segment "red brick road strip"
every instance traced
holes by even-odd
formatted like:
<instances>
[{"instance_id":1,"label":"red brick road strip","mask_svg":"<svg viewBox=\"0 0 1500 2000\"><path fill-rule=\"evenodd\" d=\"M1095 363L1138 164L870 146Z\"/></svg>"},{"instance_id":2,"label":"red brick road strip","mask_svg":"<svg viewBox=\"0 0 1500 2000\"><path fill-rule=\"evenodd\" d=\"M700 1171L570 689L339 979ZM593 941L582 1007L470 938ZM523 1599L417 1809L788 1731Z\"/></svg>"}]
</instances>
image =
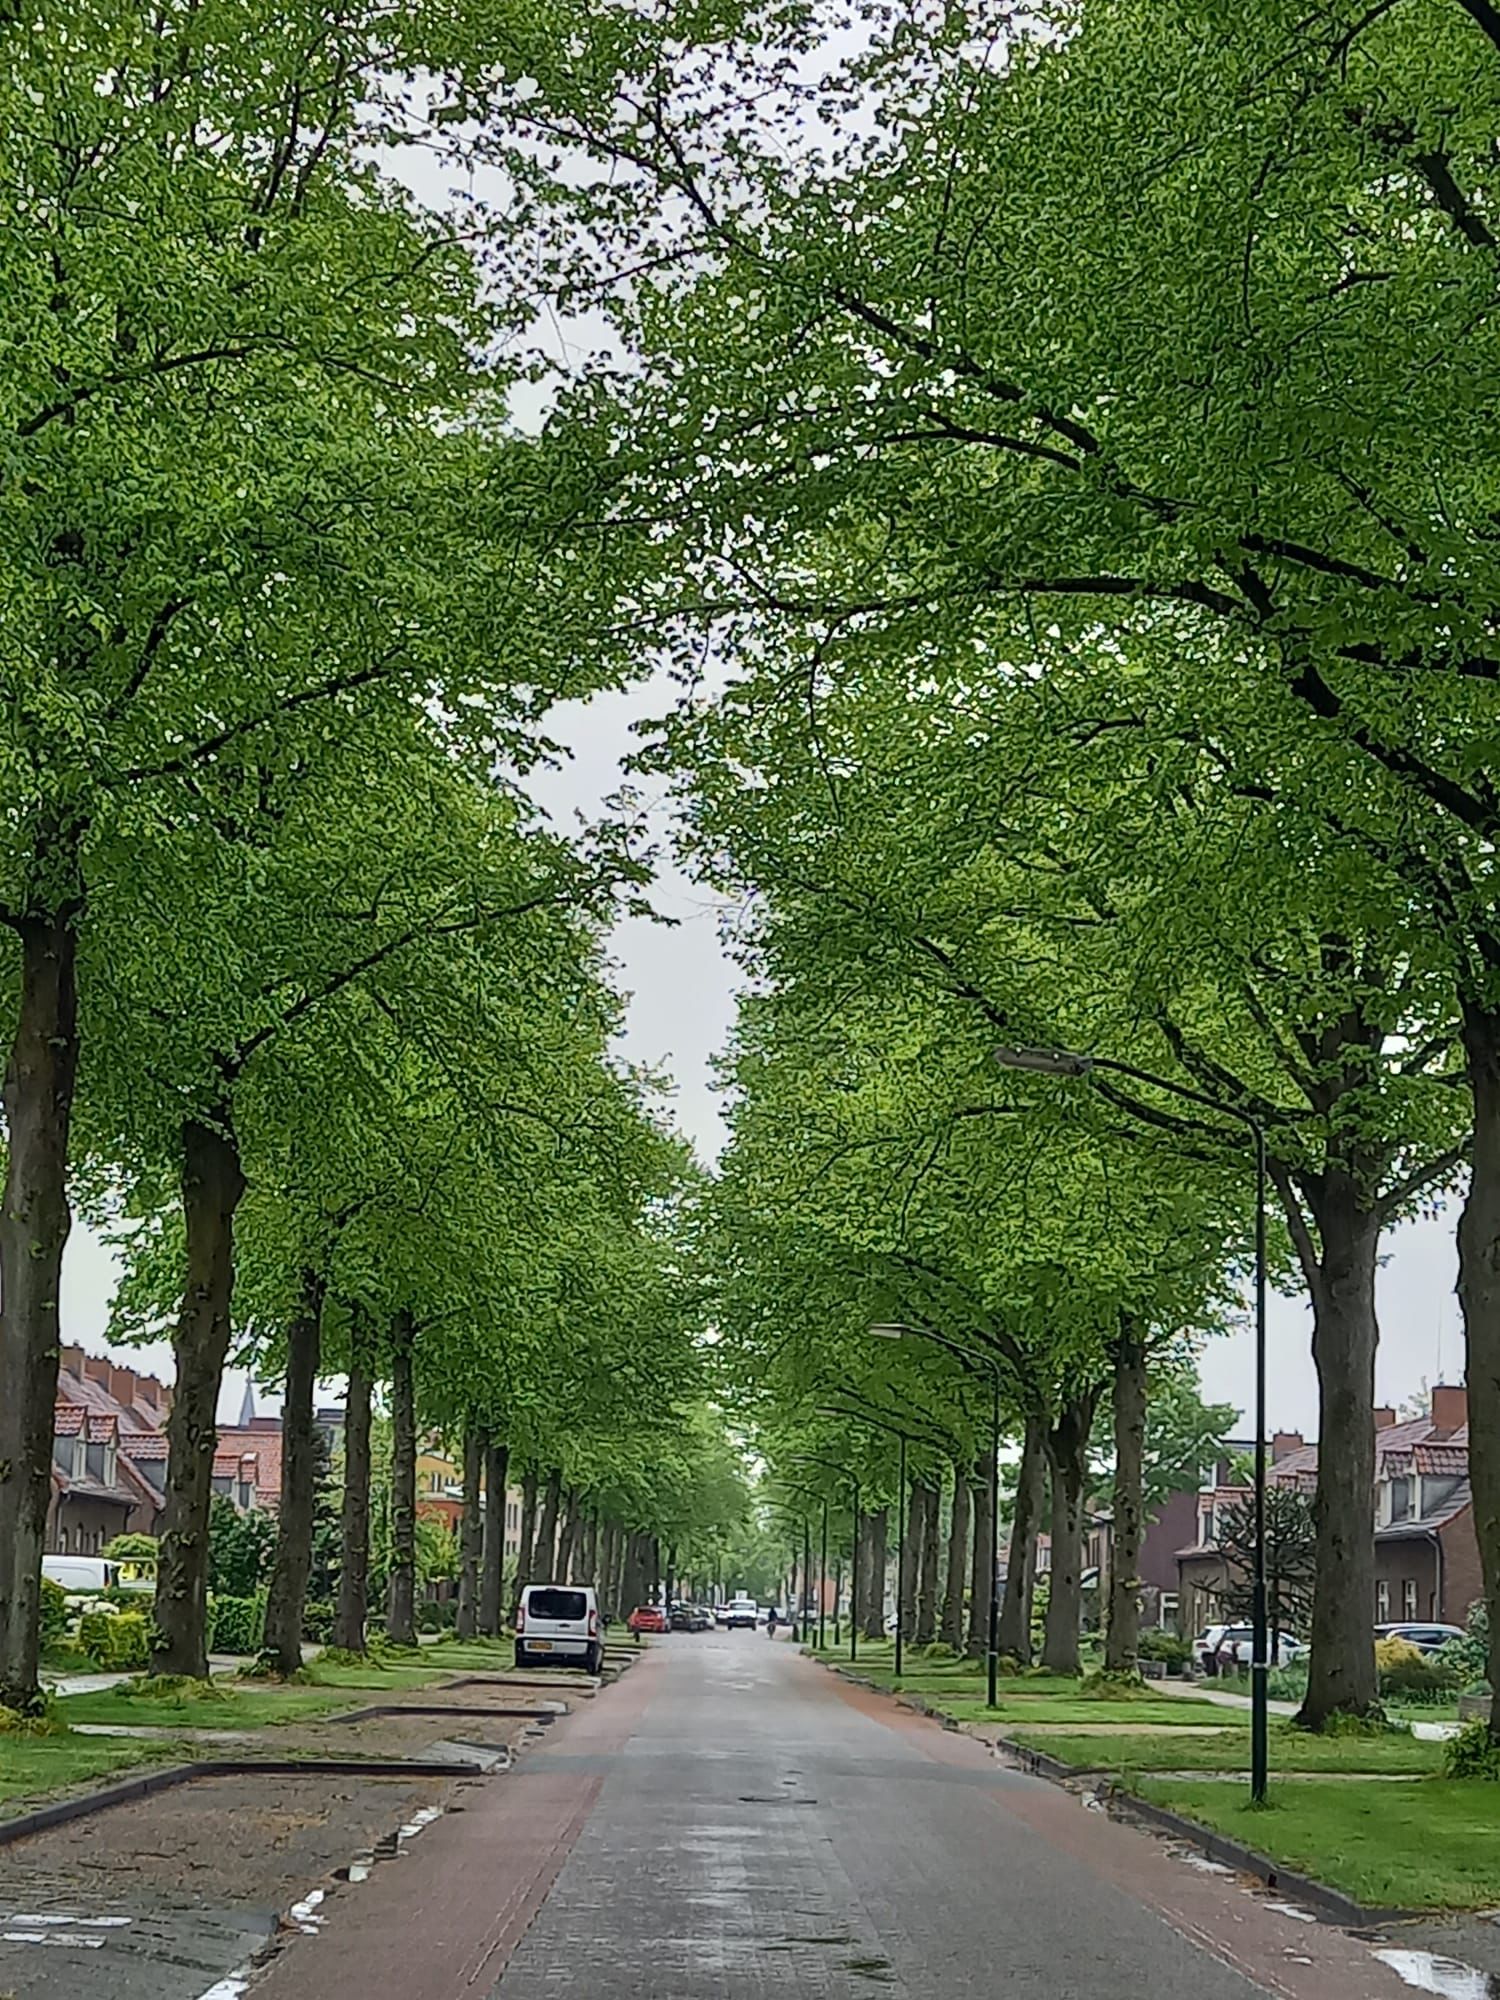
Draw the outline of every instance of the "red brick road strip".
<instances>
[{"instance_id":1,"label":"red brick road strip","mask_svg":"<svg viewBox=\"0 0 1500 2000\"><path fill-rule=\"evenodd\" d=\"M390 1994L404 2000L472 2000L490 1993L558 1876L597 1799L603 1777L548 1766L553 1744L568 1762L621 1749L650 1701L657 1664L646 1657L615 1689L562 1724L551 1744L528 1750L511 1773L466 1791L462 1813L451 1813L434 1823L398 1862L384 1865L368 1883L342 1890L323 1905L326 1926L315 1936L291 1940L254 1987L254 2000L371 2000Z\"/></svg>"}]
</instances>

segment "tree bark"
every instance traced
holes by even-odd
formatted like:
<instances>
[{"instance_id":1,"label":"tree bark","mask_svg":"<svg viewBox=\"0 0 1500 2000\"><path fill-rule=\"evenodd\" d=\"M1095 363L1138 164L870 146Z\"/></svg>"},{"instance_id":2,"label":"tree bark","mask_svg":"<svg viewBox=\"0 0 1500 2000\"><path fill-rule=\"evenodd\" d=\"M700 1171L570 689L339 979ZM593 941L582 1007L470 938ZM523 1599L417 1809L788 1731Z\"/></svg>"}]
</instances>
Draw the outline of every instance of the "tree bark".
<instances>
[{"instance_id":1,"label":"tree bark","mask_svg":"<svg viewBox=\"0 0 1500 2000\"><path fill-rule=\"evenodd\" d=\"M47 918L24 918L17 925L21 956L18 1013L4 1078L3 1097L7 1137L3 1202L0 1206L0 1703L24 1710L39 1703L41 1572L50 1503L55 1404L60 1348L59 1292L63 1254L71 1226L67 1168L79 1049L76 990L76 933L70 912Z\"/></svg>"},{"instance_id":2,"label":"tree bark","mask_svg":"<svg viewBox=\"0 0 1500 2000\"><path fill-rule=\"evenodd\" d=\"M898 1591L900 1600L901 1629L907 1644L913 1643L922 1521L921 1485L913 1478L906 1497Z\"/></svg>"},{"instance_id":3,"label":"tree bark","mask_svg":"<svg viewBox=\"0 0 1500 2000\"><path fill-rule=\"evenodd\" d=\"M341 1568L333 1638L335 1646L361 1654L366 1650L365 1626L368 1614L369 1536L371 1462L371 1407L374 1363L368 1325L362 1307L351 1306L350 1358L344 1432L344 1486L341 1511Z\"/></svg>"},{"instance_id":4,"label":"tree bark","mask_svg":"<svg viewBox=\"0 0 1500 2000\"><path fill-rule=\"evenodd\" d=\"M866 1569L861 1585L861 1605L862 1635L868 1639L879 1640L885 1637L885 1607L888 1561L889 1510L883 1507L866 1514Z\"/></svg>"},{"instance_id":5,"label":"tree bark","mask_svg":"<svg viewBox=\"0 0 1500 2000\"><path fill-rule=\"evenodd\" d=\"M535 1473L528 1472L522 1480L522 1503L519 1530L517 1564L512 1595L512 1622L524 1589L533 1580L532 1557L535 1538L538 1487Z\"/></svg>"},{"instance_id":6,"label":"tree bark","mask_svg":"<svg viewBox=\"0 0 1500 2000\"><path fill-rule=\"evenodd\" d=\"M392 1402L391 1533L391 1562L388 1588L387 1635L393 1645L414 1647L417 1642L415 1619L416 1557L415 1549L417 1444L413 1363L414 1327L411 1314L404 1310L394 1317L391 1328Z\"/></svg>"},{"instance_id":7,"label":"tree bark","mask_svg":"<svg viewBox=\"0 0 1500 2000\"><path fill-rule=\"evenodd\" d=\"M591 1505L586 1512L581 1540L580 1570L579 1579L586 1587L591 1587L598 1591L598 1551L599 1525L597 1513Z\"/></svg>"},{"instance_id":8,"label":"tree bark","mask_svg":"<svg viewBox=\"0 0 1500 2000\"><path fill-rule=\"evenodd\" d=\"M996 1525L993 1508L987 1455L976 1462L972 1484L973 1536L970 1603L965 1650L967 1656L974 1659L984 1658L988 1650L988 1594L996 1567Z\"/></svg>"},{"instance_id":9,"label":"tree bark","mask_svg":"<svg viewBox=\"0 0 1500 2000\"><path fill-rule=\"evenodd\" d=\"M962 1651L964 1640L964 1607L968 1550L969 1483L964 1468L956 1463L954 1469L953 1494L947 1550L946 1578L940 1632L941 1641L955 1652Z\"/></svg>"},{"instance_id":10,"label":"tree bark","mask_svg":"<svg viewBox=\"0 0 1500 2000\"><path fill-rule=\"evenodd\" d=\"M1006 1582L1000 1611L998 1652L1028 1666L1033 1656L1032 1611L1036 1571L1037 1537L1042 1521L1045 1496L1045 1425L1037 1415L1026 1416L1022 1455L1019 1466L1010 1526Z\"/></svg>"},{"instance_id":11,"label":"tree bark","mask_svg":"<svg viewBox=\"0 0 1500 2000\"><path fill-rule=\"evenodd\" d=\"M1051 1479L1051 1565L1049 1597L1044 1633L1043 1664L1051 1671L1074 1676L1080 1671L1081 1585L1084 1499L1087 1479L1087 1447L1098 1389L1093 1388L1068 1400L1048 1433L1046 1449Z\"/></svg>"},{"instance_id":12,"label":"tree bark","mask_svg":"<svg viewBox=\"0 0 1500 2000\"><path fill-rule=\"evenodd\" d=\"M499 1637L504 1603L504 1555L506 1532L509 1446L490 1435L482 1439L484 1496L481 1568L477 1622L479 1634L488 1637Z\"/></svg>"},{"instance_id":13,"label":"tree bark","mask_svg":"<svg viewBox=\"0 0 1500 2000\"><path fill-rule=\"evenodd\" d=\"M1139 1669L1140 1548L1143 1529L1143 1489L1147 1403L1147 1356L1144 1338L1134 1324L1123 1323L1115 1351L1112 1395L1115 1460L1107 1632L1104 1661L1106 1672L1133 1676Z\"/></svg>"},{"instance_id":14,"label":"tree bark","mask_svg":"<svg viewBox=\"0 0 1500 2000\"><path fill-rule=\"evenodd\" d=\"M557 1580L555 1575L557 1530L561 1497L561 1472L556 1469L550 1473L546 1483L530 1568L530 1581L542 1584Z\"/></svg>"},{"instance_id":15,"label":"tree bark","mask_svg":"<svg viewBox=\"0 0 1500 2000\"><path fill-rule=\"evenodd\" d=\"M463 1439L463 1491L460 1539L460 1568L455 1633L460 1640L471 1640L478 1635L486 1518L482 1495L485 1454L485 1437L479 1425L471 1420L465 1427Z\"/></svg>"},{"instance_id":16,"label":"tree bark","mask_svg":"<svg viewBox=\"0 0 1500 2000\"><path fill-rule=\"evenodd\" d=\"M187 1255L186 1284L173 1340L177 1373L167 1427L169 1456L159 1544L151 1670L154 1674L207 1678L206 1632L209 1518L216 1442L216 1410L231 1333L234 1215L245 1185L227 1106L220 1106L214 1123L189 1119L181 1130L181 1169Z\"/></svg>"},{"instance_id":17,"label":"tree bark","mask_svg":"<svg viewBox=\"0 0 1500 2000\"><path fill-rule=\"evenodd\" d=\"M1473 1493L1473 1518L1489 1620L1489 1675L1491 1688L1500 1688L1500 1479L1500 1013L1465 1002L1462 1036L1475 1109L1471 1183L1459 1224L1459 1291L1465 1326L1470 1485ZM1491 1741L1500 1742L1500 1700L1492 1704L1489 1726Z\"/></svg>"},{"instance_id":18,"label":"tree bark","mask_svg":"<svg viewBox=\"0 0 1500 2000\"><path fill-rule=\"evenodd\" d=\"M575 1491L570 1490L564 1495L556 1565L557 1581L568 1584L573 1581L577 1544L581 1527L579 1499Z\"/></svg>"},{"instance_id":19,"label":"tree bark","mask_svg":"<svg viewBox=\"0 0 1500 2000\"><path fill-rule=\"evenodd\" d=\"M314 1402L321 1347L321 1321L325 1284L318 1271L304 1271L299 1309L289 1324L285 1395L282 1414L282 1460L277 1542L268 1591L263 1650L278 1672L286 1677L299 1671L302 1664L303 1609L311 1571L317 1474L319 1461Z\"/></svg>"},{"instance_id":20,"label":"tree bark","mask_svg":"<svg viewBox=\"0 0 1500 2000\"><path fill-rule=\"evenodd\" d=\"M920 1647L932 1646L937 1638L939 1565L940 1559L940 1491L935 1484L923 1481L916 1485L915 1494L920 1499L920 1534L917 1546L918 1568L913 1643Z\"/></svg>"},{"instance_id":21,"label":"tree bark","mask_svg":"<svg viewBox=\"0 0 1500 2000\"><path fill-rule=\"evenodd\" d=\"M1314 1507L1316 1562L1308 1684L1298 1723L1319 1730L1337 1713L1364 1713L1376 1706L1378 1687L1374 1657L1374 1375L1378 1330L1374 1298L1380 1224L1359 1201L1347 1175L1326 1171L1313 1210L1319 1237L1318 1267L1310 1285L1313 1307L1313 1355L1320 1385L1318 1480Z\"/></svg>"}]
</instances>

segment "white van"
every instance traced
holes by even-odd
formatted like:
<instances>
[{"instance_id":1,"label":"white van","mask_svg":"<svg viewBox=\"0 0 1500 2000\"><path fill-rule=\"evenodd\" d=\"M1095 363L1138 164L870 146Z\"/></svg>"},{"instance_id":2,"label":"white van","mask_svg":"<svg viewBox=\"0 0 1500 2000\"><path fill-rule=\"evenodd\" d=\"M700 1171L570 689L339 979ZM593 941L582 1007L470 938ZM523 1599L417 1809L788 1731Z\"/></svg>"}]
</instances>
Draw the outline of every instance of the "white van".
<instances>
[{"instance_id":1,"label":"white van","mask_svg":"<svg viewBox=\"0 0 1500 2000\"><path fill-rule=\"evenodd\" d=\"M596 1592L591 1588L553 1583L528 1585L523 1591L515 1625L515 1666L558 1664L582 1666L588 1673L599 1674L602 1664L603 1648Z\"/></svg>"},{"instance_id":2,"label":"white van","mask_svg":"<svg viewBox=\"0 0 1500 2000\"><path fill-rule=\"evenodd\" d=\"M119 1563L94 1556L43 1555L42 1576L60 1585L70 1596L92 1596L114 1587L119 1579Z\"/></svg>"}]
</instances>

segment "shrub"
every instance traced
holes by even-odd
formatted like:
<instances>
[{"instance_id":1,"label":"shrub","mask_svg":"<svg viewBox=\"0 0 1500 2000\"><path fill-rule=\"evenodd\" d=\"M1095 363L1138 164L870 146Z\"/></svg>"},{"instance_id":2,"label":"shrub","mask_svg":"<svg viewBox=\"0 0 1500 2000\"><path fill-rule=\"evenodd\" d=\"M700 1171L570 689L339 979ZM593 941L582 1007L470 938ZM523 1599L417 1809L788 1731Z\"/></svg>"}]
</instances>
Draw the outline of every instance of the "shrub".
<instances>
[{"instance_id":1,"label":"shrub","mask_svg":"<svg viewBox=\"0 0 1500 2000\"><path fill-rule=\"evenodd\" d=\"M44 1648L49 1642L59 1640L66 1631L69 1621L69 1612L66 1593L60 1584L45 1576L41 1580L41 1638Z\"/></svg>"},{"instance_id":2,"label":"shrub","mask_svg":"<svg viewBox=\"0 0 1500 2000\"><path fill-rule=\"evenodd\" d=\"M303 1611L303 1636L311 1643L326 1644L333 1628L335 1608L331 1602L313 1601L305 1604Z\"/></svg>"},{"instance_id":3,"label":"shrub","mask_svg":"<svg viewBox=\"0 0 1500 2000\"><path fill-rule=\"evenodd\" d=\"M1489 1620L1487 1606L1483 1600L1478 1600L1469 1609L1464 1637L1446 1642L1435 1656L1458 1675L1458 1685L1467 1688L1486 1681L1488 1673Z\"/></svg>"},{"instance_id":4,"label":"shrub","mask_svg":"<svg viewBox=\"0 0 1500 2000\"><path fill-rule=\"evenodd\" d=\"M1400 1696L1404 1699L1440 1701L1461 1684L1461 1675L1456 1667L1434 1656L1426 1655L1406 1641L1395 1636L1377 1640L1375 1651L1380 1691L1385 1696Z\"/></svg>"},{"instance_id":5,"label":"shrub","mask_svg":"<svg viewBox=\"0 0 1500 2000\"><path fill-rule=\"evenodd\" d=\"M240 1655L257 1653L262 1642L265 1610L265 1596L258 1593L249 1597L219 1596L210 1599L208 1630L208 1651L213 1652Z\"/></svg>"},{"instance_id":6,"label":"shrub","mask_svg":"<svg viewBox=\"0 0 1500 2000\"><path fill-rule=\"evenodd\" d=\"M356 1667L370 1664L366 1655L350 1648L329 1645L324 1647L316 1664L326 1664L331 1666Z\"/></svg>"},{"instance_id":7,"label":"shrub","mask_svg":"<svg viewBox=\"0 0 1500 2000\"><path fill-rule=\"evenodd\" d=\"M0 1706L0 1735L34 1737L52 1737L68 1734L68 1724L57 1708L53 1696L45 1693L36 1696L23 1708Z\"/></svg>"},{"instance_id":8,"label":"shrub","mask_svg":"<svg viewBox=\"0 0 1500 2000\"><path fill-rule=\"evenodd\" d=\"M133 1681L117 1690L123 1697L148 1701L175 1701L181 1698L216 1701L230 1706L235 1698L233 1691L212 1680L200 1680L184 1675L148 1675Z\"/></svg>"},{"instance_id":9,"label":"shrub","mask_svg":"<svg viewBox=\"0 0 1500 2000\"><path fill-rule=\"evenodd\" d=\"M107 1671L135 1672L144 1668L149 1660L150 1630L144 1613L137 1611L90 1610L82 1615L79 1627L79 1645L101 1669Z\"/></svg>"},{"instance_id":10,"label":"shrub","mask_svg":"<svg viewBox=\"0 0 1500 2000\"><path fill-rule=\"evenodd\" d=\"M148 1534L137 1532L127 1532L116 1536L106 1545L102 1553L106 1559L122 1562L136 1562L156 1564L159 1554L159 1546L156 1538Z\"/></svg>"},{"instance_id":11,"label":"shrub","mask_svg":"<svg viewBox=\"0 0 1500 2000\"><path fill-rule=\"evenodd\" d=\"M1478 1779L1493 1782L1500 1781L1500 1746L1491 1737L1488 1724L1480 1719L1468 1724L1444 1745L1445 1774L1454 1779Z\"/></svg>"},{"instance_id":12,"label":"shrub","mask_svg":"<svg viewBox=\"0 0 1500 2000\"><path fill-rule=\"evenodd\" d=\"M1162 1662L1170 1668L1183 1670L1191 1663L1192 1645L1189 1640L1165 1628L1154 1627L1141 1631L1138 1648L1139 1656L1143 1659Z\"/></svg>"},{"instance_id":13,"label":"shrub","mask_svg":"<svg viewBox=\"0 0 1500 2000\"><path fill-rule=\"evenodd\" d=\"M452 1630L456 1619L456 1602L427 1600L419 1604L416 1611L416 1624L420 1633L438 1633Z\"/></svg>"},{"instance_id":14,"label":"shrub","mask_svg":"<svg viewBox=\"0 0 1500 2000\"><path fill-rule=\"evenodd\" d=\"M1080 1698L1113 1701L1120 1700L1127 1701L1141 1698L1156 1699L1156 1691L1149 1687L1139 1675L1100 1672L1087 1673L1081 1680L1077 1691Z\"/></svg>"}]
</instances>

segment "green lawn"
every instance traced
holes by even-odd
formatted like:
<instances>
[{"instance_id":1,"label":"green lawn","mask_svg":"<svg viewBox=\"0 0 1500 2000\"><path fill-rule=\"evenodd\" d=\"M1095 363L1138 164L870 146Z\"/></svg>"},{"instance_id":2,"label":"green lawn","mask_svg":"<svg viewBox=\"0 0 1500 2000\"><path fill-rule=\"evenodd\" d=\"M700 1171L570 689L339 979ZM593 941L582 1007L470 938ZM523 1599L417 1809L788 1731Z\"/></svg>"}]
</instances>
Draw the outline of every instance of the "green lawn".
<instances>
[{"instance_id":1,"label":"green lawn","mask_svg":"<svg viewBox=\"0 0 1500 2000\"><path fill-rule=\"evenodd\" d=\"M1030 1724L1069 1724L1084 1729L1116 1724L1173 1728L1202 1724L1220 1717L1224 1711L1186 1699L1138 1700L1112 1702L1084 1697L1038 1695L1008 1699L1002 1696L998 1709L990 1710L981 1690L977 1697L923 1696L943 1713L960 1722L998 1722L1009 1727Z\"/></svg>"},{"instance_id":2,"label":"green lawn","mask_svg":"<svg viewBox=\"0 0 1500 2000\"><path fill-rule=\"evenodd\" d=\"M1176 1731L1134 1737L1125 1732L1065 1734L1015 1729L1016 1741L1085 1769L1124 1773L1134 1771L1243 1771L1249 1768L1249 1733L1247 1727L1235 1726L1216 1731L1213 1736L1182 1736ZM1321 1737L1287 1727L1273 1728L1269 1746L1272 1771L1425 1774L1441 1771L1443 1745L1396 1732L1372 1737Z\"/></svg>"},{"instance_id":3,"label":"green lawn","mask_svg":"<svg viewBox=\"0 0 1500 2000\"><path fill-rule=\"evenodd\" d=\"M291 1720L301 1720L357 1705L347 1692L332 1688L216 1683L211 1693L195 1687L172 1695L147 1697L128 1694L121 1689L62 1697L57 1706L66 1722L129 1726L249 1729Z\"/></svg>"},{"instance_id":4,"label":"green lawn","mask_svg":"<svg viewBox=\"0 0 1500 2000\"><path fill-rule=\"evenodd\" d=\"M1481 1908L1500 1904L1500 1784L1433 1779L1407 1784L1386 1784L1377 1779L1336 1783L1291 1779L1274 1783L1268 1808L1253 1810L1237 1788L1220 1783L1141 1779L1133 1786L1141 1795L1223 1832L1270 1857L1333 1886L1369 1905L1405 1908Z\"/></svg>"},{"instance_id":5,"label":"green lawn","mask_svg":"<svg viewBox=\"0 0 1500 2000\"><path fill-rule=\"evenodd\" d=\"M372 1661L359 1665L340 1665L317 1660L304 1670L309 1684L320 1688L380 1692L397 1692L429 1686L441 1680L444 1672L457 1670L451 1662L434 1660L417 1665L397 1664L382 1666Z\"/></svg>"},{"instance_id":6,"label":"green lawn","mask_svg":"<svg viewBox=\"0 0 1500 2000\"><path fill-rule=\"evenodd\" d=\"M41 1799L90 1780L100 1780L135 1766L174 1759L180 1754L174 1744L102 1737L29 1737L0 1735L0 1809L7 1817L26 1810Z\"/></svg>"}]
</instances>

